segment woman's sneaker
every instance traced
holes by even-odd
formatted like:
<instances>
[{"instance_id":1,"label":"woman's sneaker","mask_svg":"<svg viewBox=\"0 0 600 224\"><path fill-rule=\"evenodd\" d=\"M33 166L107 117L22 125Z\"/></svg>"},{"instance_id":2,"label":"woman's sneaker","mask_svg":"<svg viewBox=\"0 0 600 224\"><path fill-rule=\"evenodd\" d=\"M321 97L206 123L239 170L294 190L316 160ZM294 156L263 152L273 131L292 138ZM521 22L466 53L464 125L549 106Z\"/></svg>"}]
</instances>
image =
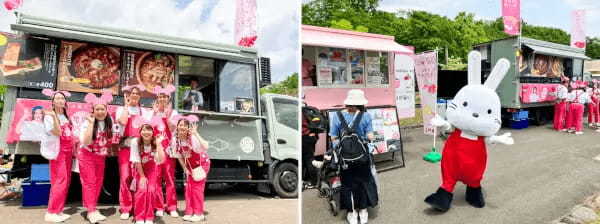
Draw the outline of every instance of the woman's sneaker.
<instances>
[{"instance_id":1,"label":"woman's sneaker","mask_svg":"<svg viewBox=\"0 0 600 224\"><path fill-rule=\"evenodd\" d=\"M129 213L123 213L120 215L120 219L122 220L126 220L129 219L129 215L130 217Z\"/></svg>"},{"instance_id":2,"label":"woman's sneaker","mask_svg":"<svg viewBox=\"0 0 600 224\"><path fill-rule=\"evenodd\" d=\"M162 210L157 210L155 215L158 217L163 217L164 215L164 211Z\"/></svg>"},{"instance_id":3,"label":"woman's sneaker","mask_svg":"<svg viewBox=\"0 0 600 224\"><path fill-rule=\"evenodd\" d=\"M358 224L358 214L354 211L352 212L348 212L347 215L346 220L348 224Z\"/></svg>"},{"instance_id":4,"label":"woman's sneaker","mask_svg":"<svg viewBox=\"0 0 600 224\"><path fill-rule=\"evenodd\" d=\"M359 211L359 214L360 224L367 224L368 220L368 213L367 209L363 209Z\"/></svg>"},{"instance_id":5,"label":"woman's sneaker","mask_svg":"<svg viewBox=\"0 0 600 224\"><path fill-rule=\"evenodd\" d=\"M89 215L87 216L88 220L92 223L97 223L106 219L106 217L102 215L97 211L95 211L87 214Z\"/></svg>"},{"instance_id":6,"label":"woman's sneaker","mask_svg":"<svg viewBox=\"0 0 600 224\"><path fill-rule=\"evenodd\" d=\"M169 213L171 217L175 217L173 218L179 217L178 212L174 210Z\"/></svg>"},{"instance_id":7,"label":"woman's sneaker","mask_svg":"<svg viewBox=\"0 0 600 224\"><path fill-rule=\"evenodd\" d=\"M191 221L192 216L190 215L184 215L183 218L184 221Z\"/></svg>"},{"instance_id":8,"label":"woman's sneaker","mask_svg":"<svg viewBox=\"0 0 600 224\"><path fill-rule=\"evenodd\" d=\"M58 214L56 214L46 213L44 219L47 223L48 222L58 223L66 221L68 218L69 217L62 216Z\"/></svg>"}]
</instances>

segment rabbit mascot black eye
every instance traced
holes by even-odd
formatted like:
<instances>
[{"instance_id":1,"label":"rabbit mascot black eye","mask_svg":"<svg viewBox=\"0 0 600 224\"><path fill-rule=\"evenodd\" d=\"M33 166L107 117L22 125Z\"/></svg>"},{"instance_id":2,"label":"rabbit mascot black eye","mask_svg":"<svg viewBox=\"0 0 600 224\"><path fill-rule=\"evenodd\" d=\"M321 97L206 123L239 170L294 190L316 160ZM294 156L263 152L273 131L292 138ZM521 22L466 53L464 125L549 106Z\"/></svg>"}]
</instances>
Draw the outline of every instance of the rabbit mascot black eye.
<instances>
[{"instance_id":1,"label":"rabbit mascot black eye","mask_svg":"<svg viewBox=\"0 0 600 224\"><path fill-rule=\"evenodd\" d=\"M481 54L476 51L471 51L468 56L469 61L468 68L468 85L461 88L446 109L447 121L436 115L431 121L433 126L447 130L454 126L455 129L446 141L443 149L441 163L442 183L437 192L428 196L424 201L437 210L444 212L450 208L455 184L460 181L467 185L466 201L474 207L482 208L485 204L480 184L484 174L487 160L486 143L500 143L509 145L514 143L510 133L498 136L495 135L501 127L501 107L500 100L495 91L510 67L510 63L504 58L498 61L485 83L481 85Z\"/></svg>"}]
</instances>

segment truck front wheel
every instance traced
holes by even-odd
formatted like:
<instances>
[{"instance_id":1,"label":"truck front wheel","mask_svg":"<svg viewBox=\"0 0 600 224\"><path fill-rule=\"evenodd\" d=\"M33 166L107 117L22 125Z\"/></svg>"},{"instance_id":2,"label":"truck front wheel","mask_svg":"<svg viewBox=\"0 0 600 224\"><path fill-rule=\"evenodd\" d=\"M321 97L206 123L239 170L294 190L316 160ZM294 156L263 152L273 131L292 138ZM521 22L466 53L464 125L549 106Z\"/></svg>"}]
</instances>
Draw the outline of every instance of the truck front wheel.
<instances>
[{"instance_id":1,"label":"truck front wheel","mask_svg":"<svg viewBox=\"0 0 600 224\"><path fill-rule=\"evenodd\" d=\"M274 173L273 180L273 185L274 189L279 196L283 198L294 198L298 196L298 176L297 165L289 162L285 162L277 166Z\"/></svg>"}]
</instances>

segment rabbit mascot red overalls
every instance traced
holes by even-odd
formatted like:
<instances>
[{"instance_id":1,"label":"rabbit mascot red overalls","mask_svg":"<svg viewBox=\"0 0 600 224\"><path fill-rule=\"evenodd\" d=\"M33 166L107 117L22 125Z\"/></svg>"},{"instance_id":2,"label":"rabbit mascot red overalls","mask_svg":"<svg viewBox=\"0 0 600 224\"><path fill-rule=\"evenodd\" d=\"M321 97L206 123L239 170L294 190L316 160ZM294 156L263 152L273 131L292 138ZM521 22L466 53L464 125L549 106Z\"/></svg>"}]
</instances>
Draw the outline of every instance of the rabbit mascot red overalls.
<instances>
[{"instance_id":1,"label":"rabbit mascot red overalls","mask_svg":"<svg viewBox=\"0 0 600 224\"><path fill-rule=\"evenodd\" d=\"M437 210L444 212L450 208L455 184L460 181L467 185L466 198L467 202L473 206L479 208L484 207L485 203L481 189L481 181L483 177L487 160L486 143L494 143L513 144L513 140L509 133L499 136L495 136L501 126L500 111L501 107L500 100L495 90L502 80L511 65L505 58L499 60L485 83L481 85L481 56L479 52L474 51L469 54L468 74L470 83L459 91L447 108L447 121L438 116L431 120L432 125L448 130L452 127L456 128L446 141L443 149L441 163L442 183L437 192L428 196L424 201Z\"/></svg>"}]
</instances>

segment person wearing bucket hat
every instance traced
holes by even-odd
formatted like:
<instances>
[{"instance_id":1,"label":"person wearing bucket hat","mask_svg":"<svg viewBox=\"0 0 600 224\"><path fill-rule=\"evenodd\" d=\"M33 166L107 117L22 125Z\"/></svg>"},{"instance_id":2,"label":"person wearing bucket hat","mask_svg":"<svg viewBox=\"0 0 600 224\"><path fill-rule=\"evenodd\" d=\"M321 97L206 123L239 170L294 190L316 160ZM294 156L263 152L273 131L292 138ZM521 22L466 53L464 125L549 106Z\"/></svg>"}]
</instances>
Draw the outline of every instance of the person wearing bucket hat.
<instances>
[{"instance_id":1,"label":"person wearing bucket hat","mask_svg":"<svg viewBox=\"0 0 600 224\"><path fill-rule=\"evenodd\" d=\"M586 86L584 82L580 81L571 82L571 86L573 89L569 95L568 100L570 102L569 111L567 118L567 125L569 129L569 133L574 133L578 135L583 134L583 122L584 106L587 101L588 96L584 89Z\"/></svg>"},{"instance_id":2,"label":"person wearing bucket hat","mask_svg":"<svg viewBox=\"0 0 600 224\"><path fill-rule=\"evenodd\" d=\"M75 140L73 134L73 126L67 114L67 99L71 94L66 91L54 91L49 89L45 89L41 92L51 99L52 106L50 111L46 111L44 117L44 124L46 136L40 143L40 150L43 156L49 159L50 177L51 186L49 196L47 212L45 215L45 221L58 223L65 221L71 217L63 213L65 203L67 198L70 182Z\"/></svg>"},{"instance_id":3,"label":"person wearing bucket hat","mask_svg":"<svg viewBox=\"0 0 600 224\"><path fill-rule=\"evenodd\" d=\"M566 101L568 94L568 88L569 78L565 76L561 76L561 84L559 84L556 91L557 101L555 105L553 124L554 129L558 131L567 131L565 121L566 123L567 105L567 101Z\"/></svg>"},{"instance_id":4,"label":"person wearing bucket hat","mask_svg":"<svg viewBox=\"0 0 600 224\"><path fill-rule=\"evenodd\" d=\"M105 169L105 158L109 153L109 149L112 148L113 120L108 112L108 105L113 99L112 95L110 91L104 91L100 98L89 92L83 100L92 106L92 113L81 126L79 139L81 144L78 152L78 156L82 189L82 202L88 213L87 218L92 223L96 223L107 219L96 208L97 203L101 190L103 182Z\"/></svg>"},{"instance_id":5,"label":"person wearing bucket hat","mask_svg":"<svg viewBox=\"0 0 600 224\"><path fill-rule=\"evenodd\" d=\"M374 207L378 204L378 196L376 178L375 174L372 169L373 165L371 152L369 149L368 156L368 162L365 164L358 164L351 167L341 169L340 176L342 186L340 194L341 208L348 211L346 219L350 224L354 224L359 222L363 224L368 222L368 213L367 208ZM366 113L365 106L368 102L362 90L353 89L348 91L347 98L344 100L345 110L337 113L337 116L332 116L330 123L330 136L335 149L348 136L346 131L349 131L343 123L351 127L359 138L366 142L374 139L371 115ZM339 150L346 150L342 148Z\"/></svg>"}]
</instances>

